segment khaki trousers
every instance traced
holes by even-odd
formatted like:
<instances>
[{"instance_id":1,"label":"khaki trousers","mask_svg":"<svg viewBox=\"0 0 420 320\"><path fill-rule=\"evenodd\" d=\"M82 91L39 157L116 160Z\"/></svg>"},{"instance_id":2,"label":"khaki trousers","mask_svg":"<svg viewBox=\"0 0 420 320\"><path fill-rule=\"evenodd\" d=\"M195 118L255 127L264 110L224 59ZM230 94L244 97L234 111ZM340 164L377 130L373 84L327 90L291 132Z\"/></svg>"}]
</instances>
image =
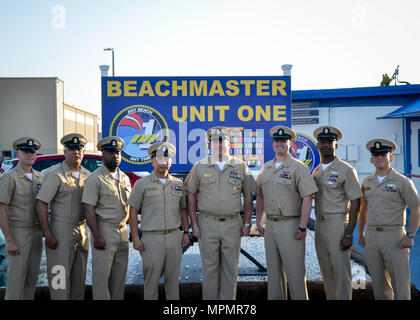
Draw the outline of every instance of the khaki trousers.
<instances>
[{"instance_id":1,"label":"khaki trousers","mask_svg":"<svg viewBox=\"0 0 420 320\"><path fill-rule=\"evenodd\" d=\"M371 276L375 299L378 300L411 300L411 285L409 261L409 249L400 249L399 244L401 240L405 235L404 227L383 227L383 231L377 231L375 227L368 227L366 237L366 262Z\"/></svg>"},{"instance_id":2,"label":"khaki trousers","mask_svg":"<svg viewBox=\"0 0 420 320\"><path fill-rule=\"evenodd\" d=\"M144 253L142 254L144 282L144 300L158 300L158 286L161 275L164 274L165 292L166 300L179 300L179 283L180 267L182 256L182 233L178 228L169 233L146 231L142 233L142 240L144 247Z\"/></svg>"},{"instance_id":3,"label":"khaki trousers","mask_svg":"<svg viewBox=\"0 0 420 320\"><path fill-rule=\"evenodd\" d=\"M268 285L268 300L287 300L287 287L289 286L290 295L292 300L307 300L308 296L306 284L305 255L305 240L298 240L295 238L300 220L299 218L277 221L266 220L264 241L265 245L267 267Z\"/></svg>"},{"instance_id":4,"label":"khaki trousers","mask_svg":"<svg viewBox=\"0 0 420 320\"><path fill-rule=\"evenodd\" d=\"M8 280L5 296L5 300L32 300L34 299L40 266L42 251L42 232L38 229L31 227L12 227L11 225L10 230L12 235L20 251L20 254L13 256L6 253Z\"/></svg>"},{"instance_id":5,"label":"khaki trousers","mask_svg":"<svg viewBox=\"0 0 420 320\"><path fill-rule=\"evenodd\" d=\"M351 249L341 250L340 244L348 224L347 215L341 214L323 214L321 217L317 216L315 228L315 247L323 279L327 300L352 300L352 280L350 258Z\"/></svg>"},{"instance_id":6,"label":"khaki trousers","mask_svg":"<svg viewBox=\"0 0 420 320\"><path fill-rule=\"evenodd\" d=\"M85 284L89 245L87 231L85 222L78 226L73 225L73 224L52 219L50 227L53 235L57 241L57 249L46 248L47 266L50 296L52 300L83 300L85 292ZM65 271L65 281L64 286L60 286L54 289L53 282L54 276L57 276L57 271L53 272L53 266L63 266Z\"/></svg>"},{"instance_id":7,"label":"khaki trousers","mask_svg":"<svg viewBox=\"0 0 420 320\"><path fill-rule=\"evenodd\" d=\"M124 300L124 293L128 263L129 243L127 229L126 225L120 228L120 226L98 221L98 228L105 242L106 249L102 250L96 249L93 244L93 238L91 235L92 259L92 292L94 300Z\"/></svg>"},{"instance_id":8,"label":"khaki trousers","mask_svg":"<svg viewBox=\"0 0 420 320\"><path fill-rule=\"evenodd\" d=\"M241 228L243 221L239 215L224 221L219 221L212 217L199 214L198 219L201 235L199 242L200 253L202 261L203 273L203 279L202 296L203 300L236 300L237 280L239 258L241 243Z\"/></svg>"}]
</instances>

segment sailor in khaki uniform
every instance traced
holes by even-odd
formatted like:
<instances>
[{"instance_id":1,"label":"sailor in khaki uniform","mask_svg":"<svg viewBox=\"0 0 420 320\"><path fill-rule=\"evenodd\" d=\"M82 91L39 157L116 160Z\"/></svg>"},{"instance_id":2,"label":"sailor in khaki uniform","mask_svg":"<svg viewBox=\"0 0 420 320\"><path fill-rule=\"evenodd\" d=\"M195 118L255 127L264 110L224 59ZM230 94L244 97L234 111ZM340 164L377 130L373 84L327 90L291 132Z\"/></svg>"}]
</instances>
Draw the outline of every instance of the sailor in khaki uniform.
<instances>
[{"instance_id":1,"label":"sailor in khaki uniform","mask_svg":"<svg viewBox=\"0 0 420 320\"><path fill-rule=\"evenodd\" d=\"M264 235L267 265L268 285L268 300L287 300L287 285L289 286L291 298L295 300L308 300L306 282L305 259L305 249L306 227L311 211L313 194L318 190L307 166L292 157L289 153L290 146L296 135L293 130L285 126L275 126L270 130L270 134L273 139L273 148L276 155L274 160L265 163L257 179L259 190L257 198L257 210L256 223L260 235ZM265 228L260 224L265 210L267 218Z\"/></svg>"},{"instance_id":2,"label":"sailor in khaki uniform","mask_svg":"<svg viewBox=\"0 0 420 320\"><path fill-rule=\"evenodd\" d=\"M393 159L392 153L397 147L393 141L378 138L369 141L366 145L367 150L372 153L371 162L376 167L376 172L363 179L362 187L363 195L359 217L359 244L366 249L366 262L371 276L375 299L380 300L411 300L411 286L409 262L409 249L414 245L414 237L420 223L420 201L416 188L411 180L395 171L390 165ZM405 230L406 212L407 206L411 211L407 230ZM367 224L366 237L364 233Z\"/></svg>"},{"instance_id":3,"label":"sailor in khaki uniform","mask_svg":"<svg viewBox=\"0 0 420 320\"><path fill-rule=\"evenodd\" d=\"M127 202L131 191L130 179L118 167L121 161L121 151L124 146L124 142L120 137L110 136L99 141L97 146L102 152L103 165L92 173L86 181L82 199L84 206L87 222L91 232L92 256L92 282L93 300L122 300L124 296L125 283L128 264L129 241L126 223L129 215Z\"/></svg>"},{"instance_id":4,"label":"sailor in khaki uniform","mask_svg":"<svg viewBox=\"0 0 420 320\"><path fill-rule=\"evenodd\" d=\"M10 170L1 177L0 182L0 226L5 237L8 280L5 296L6 300L29 300L34 299L40 264L42 251L42 233L39 227L35 206L36 202L36 196L43 182L43 174L31 168L36 160L36 151L40 148L41 144L38 139L31 137L24 137L13 141L13 148L17 150L17 156L19 161L16 167Z\"/></svg>"},{"instance_id":5,"label":"sailor in khaki uniform","mask_svg":"<svg viewBox=\"0 0 420 320\"><path fill-rule=\"evenodd\" d=\"M130 207L130 230L133 241L133 248L140 251L143 261L144 289L144 300L158 300L158 288L160 277L164 273L166 300L179 300L179 279L182 254L182 247L189 244L189 224L186 209L186 197L183 182L168 173L176 150L174 146L167 142L160 142L151 145L148 150L154 169L151 174L137 181L131 193L128 203ZM141 225L142 237L140 241L138 234L138 223L137 214L141 209ZM181 222L183 231L180 230Z\"/></svg>"},{"instance_id":6,"label":"sailor in khaki uniform","mask_svg":"<svg viewBox=\"0 0 420 320\"><path fill-rule=\"evenodd\" d=\"M213 127L207 131L207 137L210 142L211 155L195 163L186 180L186 188L188 192L188 213L191 220L193 235L199 239L199 246L203 269L203 283L202 296L204 300L231 300L236 299L237 277L241 239L241 235L249 235L252 211L252 193L256 188L255 180L245 162L229 155L231 132L227 127ZM244 197L244 221L240 218L241 202L241 193ZM197 221L196 210L197 204L199 213ZM198 205L195 201L198 193Z\"/></svg>"},{"instance_id":7,"label":"sailor in khaki uniform","mask_svg":"<svg viewBox=\"0 0 420 320\"><path fill-rule=\"evenodd\" d=\"M47 268L50 296L52 300L84 300L86 271L89 245L86 224L86 220L81 201L85 181L91 173L81 165L84 153L83 149L87 139L82 135L74 133L63 136L60 142L64 147L65 161L47 171L43 185L37 196L37 210L39 219L45 238L47 262ZM64 271L64 280L60 281L59 285L55 284L54 277ZM48 223L48 205L50 205L51 212L50 223ZM57 266L65 268L57 271Z\"/></svg>"},{"instance_id":8,"label":"sailor in khaki uniform","mask_svg":"<svg viewBox=\"0 0 420 320\"><path fill-rule=\"evenodd\" d=\"M322 126L314 130L313 136L318 140L317 146L323 162L313 171L313 177L319 189L315 196L315 213L316 217L315 234L315 245L320 268L323 278L327 300L352 300L352 280L350 258L350 251L353 241L353 233L357 220L362 194L355 169L338 157L334 152L338 147L337 143L342 137L342 133L338 128L330 126Z\"/></svg>"}]
</instances>

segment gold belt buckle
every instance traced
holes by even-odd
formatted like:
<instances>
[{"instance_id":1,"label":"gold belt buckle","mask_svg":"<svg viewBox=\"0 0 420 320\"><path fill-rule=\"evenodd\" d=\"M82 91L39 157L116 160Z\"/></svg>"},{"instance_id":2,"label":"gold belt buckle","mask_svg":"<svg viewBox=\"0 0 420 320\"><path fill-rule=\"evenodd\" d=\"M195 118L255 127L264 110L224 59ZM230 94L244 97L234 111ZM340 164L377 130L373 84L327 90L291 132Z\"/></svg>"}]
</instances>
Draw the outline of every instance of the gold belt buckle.
<instances>
[{"instance_id":1,"label":"gold belt buckle","mask_svg":"<svg viewBox=\"0 0 420 320\"><path fill-rule=\"evenodd\" d=\"M384 231L383 227L376 227L376 231Z\"/></svg>"},{"instance_id":2,"label":"gold belt buckle","mask_svg":"<svg viewBox=\"0 0 420 320\"><path fill-rule=\"evenodd\" d=\"M33 226L35 229L39 229L39 223L34 223Z\"/></svg>"},{"instance_id":3,"label":"gold belt buckle","mask_svg":"<svg viewBox=\"0 0 420 320\"><path fill-rule=\"evenodd\" d=\"M170 232L170 230L166 230L165 229L164 234L169 234Z\"/></svg>"},{"instance_id":4,"label":"gold belt buckle","mask_svg":"<svg viewBox=\"0 0 420 320\"><path fill-rule=\"evenodd\" d=\"M325 221L325 216L319 216L319 218L321 221Z\"/></svg>"},{"instance_id":5,"label":"gold belt buckle","mask_svg":"<svg viewBox=\"0 0 420 320\"><path fill-rule=\"evenodd\" d=\"M272 217L272 221L275 221L276 222L281 220L277 217Z\"/></svg>"},{"instance_id":6,"label":"gold belt buckle","mask_svg":"<svg viewBox=\"0 0 420 320\"><path fill-rule=\"evenodd\" d=\"M224 221L227 219L224 217L219 217L219 221Z\"/></svg>"}]
</instances>

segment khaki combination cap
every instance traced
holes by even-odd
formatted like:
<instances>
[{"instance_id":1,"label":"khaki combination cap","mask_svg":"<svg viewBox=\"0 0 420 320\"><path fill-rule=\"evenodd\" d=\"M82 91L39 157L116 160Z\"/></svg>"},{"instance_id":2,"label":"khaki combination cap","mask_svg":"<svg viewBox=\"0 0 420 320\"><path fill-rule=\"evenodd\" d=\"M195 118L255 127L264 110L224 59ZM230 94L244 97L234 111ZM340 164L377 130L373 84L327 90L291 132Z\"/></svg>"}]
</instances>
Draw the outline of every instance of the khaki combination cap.
<instances>
[{"instance_id":1,"label":"khaki combination cap","mask_svg":"<svg viewBox=\"0 0 420 320\"><path fill-rule=\"evenodd\" d=\"M215 139L219 140L223 140L227 139L230 140L232 135L232 133L230 129L226 127L220 126L210 128L207 132L207 139L210 141Z\"/></svg>"},{"instance_id":2,"label":"khaki combination cap","mask_svg":"<svg viewBox=\"0 0 420 320\"><path fill-rule=\"evenodd\" d=\"M341 130L335 127L331 126L321 126L314 130L313 135L318 141L321 139L325 139L338 141L342 138L342 134Z\"/></svg>"},{"instance_id":3,"label":"khaki combination cap","mask_svg":"<svg viewBox=\"0 0 420 320\"><path fill-rule=\"evenodd\" d=\"M164 157L171 158L175 155L176 151L176 150L175 146L168 142L159 142L151 145L148 149L148 153L150 157Z\"/></svg>"},{"instance_id":4,"label":"khaki combination cap","mask_svg":"<svg viewBox=\"0 0 420 320\"><path fill-rule=\"evenodd\" d=\"M87 138L80 134L76 133L71 133L66 135L61 138L60 143L67 148L71 148L69 149L76 148L84 148L87 142Z\"/></svg>"},{"instance_id":5,"label":"khaki combination cap","mask_svg":"<svg viewBox=\"0 0 420 320\"><path fill-rule=\"evenodd\" d=\"M373 154L385 154L389 152L393 153L397 147L397 145L392 141L388 139L380 138L376 138L371 140L366 144L366 149L372 153Z\"/></svg>"},{"instance_id":6,"label":"khaki combination cap","mask_svg":"<svg viewBox=\"0 0 420 320\"><path fill-rule=\"evenodd\" d=\"M13 143L12 145L15 150L30 151L35 152L40 148L41 144L41 142L37 139L33 137L21 137L23 138L16 139Z\"/></svg>"},{"instance_id":7,"label":"khaki combination cap","mask_svg":"<svg viewBox=\"0 0 420 320\"><path fill-rule=\"evenodd\" d=\"M97 145L98 150L103 151L101 150L114 151L119 151L123 149L125 144L124 140L119 137L115 136L109 136L99 141Z\"/></svg>"},{"instance_id":8,"label":"khaki combination cap","mask_svg":"<svg viewBox=\"0 0 420 320\"><path fill-rule=\"evenodd\" d=\"M290 128L285 126L276 126L270 129L270 136L271 136L273 140L284 139L288 139L292 141L295 140L296 136L295 132Z\"/></svg>"}]
</instances>

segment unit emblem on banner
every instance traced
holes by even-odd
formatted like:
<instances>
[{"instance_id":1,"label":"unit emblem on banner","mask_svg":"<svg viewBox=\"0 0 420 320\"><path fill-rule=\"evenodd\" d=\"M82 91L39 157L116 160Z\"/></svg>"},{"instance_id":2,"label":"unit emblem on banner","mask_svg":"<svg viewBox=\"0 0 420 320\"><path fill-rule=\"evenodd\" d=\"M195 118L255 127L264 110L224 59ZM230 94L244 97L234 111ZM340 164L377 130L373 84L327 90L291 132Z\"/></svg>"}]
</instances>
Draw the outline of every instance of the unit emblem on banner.
<instances>
[{"instance_id":1,"label":"unit emblem on banner","mask_svg":"<svg viewBox=\"0 0 420 320\"><path fill-rule=\"evenodd\" d=\"M143 164L150 163L150 158L148 154L148 149L150 145L157 142L168 141L169 131L167 123L163 116L155 109L149 106L143 105L132 105L120 111L114 118L111 124L109 135L118 136L124 140L125 145L121 155L124 160L132 164Z\"/></svg>"},{"instance_id":2,"label":"unit emblem on banner","mask_svg":"<svg viewBox=\"0 0 420 320\"><path fill-rule=\"evenodd\" d=\"M312 139L305 135L300 133L296 133L296 139L292 143L290 150L291 155L295 158L302 161L306 165L307 165L311 173L320 163L321 156L316 146L316 143Z\"/></svg>"}]
</instances>

